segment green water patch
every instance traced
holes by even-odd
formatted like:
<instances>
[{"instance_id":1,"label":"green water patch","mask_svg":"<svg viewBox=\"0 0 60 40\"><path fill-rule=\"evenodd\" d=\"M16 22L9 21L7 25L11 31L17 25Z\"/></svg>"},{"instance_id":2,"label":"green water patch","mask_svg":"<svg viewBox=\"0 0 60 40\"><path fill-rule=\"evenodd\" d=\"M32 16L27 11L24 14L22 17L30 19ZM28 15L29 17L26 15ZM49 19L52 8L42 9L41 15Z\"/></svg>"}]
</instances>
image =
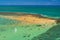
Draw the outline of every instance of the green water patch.
<instances>
[{"instance_id":1,"label":"green water patch","mask_svg":"<svg viewBox=\"0 0 60 40\"><path fill-rule=\"evenodd\" d=\"M34 40L60 40L60 24L59 24L55 26L50 29L46 32L42 34L36 36L31 39Z\"/></svg>"},{"instance_id":2,"label":"green water patch","mask_svg":"<svg viewBox=\"0 0 60 40\"><path fill-rule=\"evenodd\" d=\"M16 26L12 25L0 25L0 40L30 40L34 37L40 34L44 33L50 28L52 27L43 28L42 25L38 24L28 24L30 25L24 24L26 25L21 24L19 25L14 25Z\"/></svg>"}]
</instances>

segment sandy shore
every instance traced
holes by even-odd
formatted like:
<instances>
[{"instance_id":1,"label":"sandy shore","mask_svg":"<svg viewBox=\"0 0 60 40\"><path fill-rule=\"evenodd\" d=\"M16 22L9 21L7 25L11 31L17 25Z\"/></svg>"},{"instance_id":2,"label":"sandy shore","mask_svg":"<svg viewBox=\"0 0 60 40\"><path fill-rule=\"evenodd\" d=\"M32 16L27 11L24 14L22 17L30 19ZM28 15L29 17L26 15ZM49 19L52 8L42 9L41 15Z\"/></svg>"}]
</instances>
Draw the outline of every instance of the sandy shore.
<instances>
[{"instance_id":1,"label":"sandy shore","mask_svg":"<svg viewBox=\"0 0 60 40\"><path fill-rule=\"evenodd\" d=\"M27 22L33 24L31 23L36 24L52 24L56 23L56 20L51 18L44 17L40 15L36 14L29 14L17 13L0 13L0 15L4 15L2 16L0 16L1 17L5 18L10 19L21 21Z\"/></svg>"}]
</instances>

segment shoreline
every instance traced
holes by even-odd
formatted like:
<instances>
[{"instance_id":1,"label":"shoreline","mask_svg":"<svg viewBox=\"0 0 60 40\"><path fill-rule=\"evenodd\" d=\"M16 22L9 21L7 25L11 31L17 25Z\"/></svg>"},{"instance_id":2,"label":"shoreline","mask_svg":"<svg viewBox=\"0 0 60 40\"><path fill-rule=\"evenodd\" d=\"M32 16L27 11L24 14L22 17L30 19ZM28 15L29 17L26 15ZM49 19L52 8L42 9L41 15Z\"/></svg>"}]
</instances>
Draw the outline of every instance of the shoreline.
<instances>
[{"instance_id":1,"label":"shoreline","mask_svg":"<svg viewBox=\"0 0 60 40\"><path fill-rule=\"evenodd\" d=\"M8 17L8 16L17 16L15 20L17 20L18 19L18 21L20 16L23 16L24 19L21 18L24 22L25 18L24 17L28 16L27 17L31 17L31 18L35 17L36 19L33 20L36 20L36 22L38 21L36 19L38 18L38 20L40 20L40 18L43 18L44 21L46 19L49 19L45 21L48 21L48 20L54 20L56 23L60 23L60 19L50 18L49 17L45 17L39 14L31 14L29 13L28 15L27 13L23 13L23 12L0 12L0 15L7 16ZM11 18L14 19L14 17ZM26 19L29 19L29 18L26 18ZM18 18L17 18L18 17ZM28 20L27 21L28 21Z\"/></svg>"}]
</instances>

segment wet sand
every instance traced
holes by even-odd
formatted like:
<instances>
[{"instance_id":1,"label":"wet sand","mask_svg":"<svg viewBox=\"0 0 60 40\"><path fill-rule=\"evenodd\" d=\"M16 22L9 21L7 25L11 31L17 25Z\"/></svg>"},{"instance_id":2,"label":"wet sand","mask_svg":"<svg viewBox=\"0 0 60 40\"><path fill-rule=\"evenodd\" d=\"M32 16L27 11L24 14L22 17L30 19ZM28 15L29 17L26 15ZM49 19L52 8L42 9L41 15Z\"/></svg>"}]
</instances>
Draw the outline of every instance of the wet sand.
<instances>
[{"instance_id":1,"label":"wet sand","mask_svg":"<svg viewBox=\"0 0 60 40\"><path fill-rule=\"evenodd\" d=\"M55 20L57 19L52 18L48 18L38 14L27 14L16 12L18 13L11 12L13 13L9 12L0 12L0 15L4 15L0 17L11 19L15 20L22 21L35 24L52 24L60 22L60 21Z\"/></svg>"}]
</instances>

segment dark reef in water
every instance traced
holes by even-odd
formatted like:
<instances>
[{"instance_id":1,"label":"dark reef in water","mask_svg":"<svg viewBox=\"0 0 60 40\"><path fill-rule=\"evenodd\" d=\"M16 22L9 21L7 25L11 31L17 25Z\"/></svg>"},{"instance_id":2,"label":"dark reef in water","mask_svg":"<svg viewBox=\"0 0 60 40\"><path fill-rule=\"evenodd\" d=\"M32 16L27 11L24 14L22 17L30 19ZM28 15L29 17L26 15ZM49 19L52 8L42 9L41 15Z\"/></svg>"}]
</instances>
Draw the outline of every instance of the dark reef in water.
<instances>
[{"instance_id":1,"label":"dark reef in water","mask_svg":"<svg viewBox=\"0 0 60 40\"><path fill-rule=\"evenodd\" d=\"M34 40L56 40L58 38L60 38L60 25L58 25L54 26L54 27L50 29L46 32L33 38L31 39ZM59 40L60 40L60 39L59 39Z\"/></svg>"},{"instance_id":2,"label":"dark reef in water","mask_svg":"<svg viewBox=\"0 0 60 40\"><path fill-rule=\"evenodd\" d=\"M56 23L58 23L56 24L60 23L60 19L57 19Z\"/></svg>"}]
</instances>

